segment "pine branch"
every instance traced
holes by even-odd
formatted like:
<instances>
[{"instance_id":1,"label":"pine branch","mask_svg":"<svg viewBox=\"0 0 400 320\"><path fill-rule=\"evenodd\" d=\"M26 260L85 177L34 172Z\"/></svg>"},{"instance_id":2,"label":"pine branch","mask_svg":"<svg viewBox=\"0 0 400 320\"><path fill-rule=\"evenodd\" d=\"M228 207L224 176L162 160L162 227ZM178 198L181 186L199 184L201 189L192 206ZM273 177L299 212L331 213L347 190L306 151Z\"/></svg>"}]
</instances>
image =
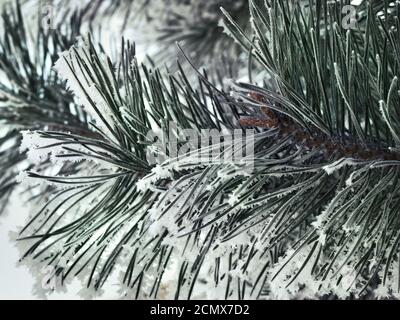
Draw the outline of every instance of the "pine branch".
<instances>
[{"instance_id":1,"label":"pine branch","mask_svg":"<svg viewBox=\"0 0 400 320\"><path fill-rule=\"evenodd\" d=\"M162 195L162 191L168 188L174 178L182 176L186 179L190 176L191 167L199 167L198 160L184 161L181 166L172 158L163 165L148 163L148 148L154 147L154 141L149 141L146 137L150 129L167 132L171 123L176 123L178 130L191 128L199 132L204 128L221 130L231 127L230 118L225 115L225 106L221 104L221 99L227 100L223 93L214 92L205 78L199 78L201 91L193 89L184 74L164 78L158 70L151 70L136 63L134 47L124 41L121 59L114 69L110 60L97 52L89 38L79 45L62 54L56 68L76 97L95 121L95 126L102 139L94 139L74 134L39 131L35 134L32 152L51 152L53 161L93 161L99 164L96 170L87 175L65 176L50 176L28 171L28 180L45 180L53 184L60 184L65 186L27 225L21 232L21 241L34 241L23 257L54 266L63 281L68 281L73 276L89 271L84 278L87 286L99 290L104 284L117 263L122 259L133 259L140 252L134 275L132 262L128 264L121 283L127 288L135 288L135 297L156 296L166 266L174 250L174 256L179 253L172 247L161 242L168 233L163 232L157 236L147 232L153 221L149 211ZM140 285L142 276L158 273L153 289L149 291ZM71 217L83 201L88 204L72 221ZM178 146L188 143L178 135ZM165 158L170 158L172 150L166 148ZM153 261L158 261L158 270L154 269ZM171 162L171 168L165 168L167 162Z\"/></svg>"},{"instance_id":2,"label":"pine branch","mask_svg":"<svg viewBox=\"0 0 400 320\"><path fill-rule=\"evenodd\" d=\"M33 172L27 173L30 177L68 186L64 191L65 201L56 194L54 199L55 207L48 205L51 213L39 227L34 223L48 211L41 210L21 233L21 241L34 241L24 256L55 267L65 282L74 274L81 275L84 270L92 270L84 279L87 286L99 291L121 259L125 270L121 279L125 294L131 297L158 297L158 290L163 283L165 268L172 263L178 263L179 276L176 284L170 285L177 290L168 294L178 298L193 298L193 287L201 281L218 288L215 293L224 297L257 297L263 284L257 276L264 270L264 263L271 265L284 252L282 242L270 237L268 225L276 224L279 239L288 239L286 231L311 222L313 213L322 209L328 198L333 196L335 190L327 181L338 181L320 169L326 164L313 165L319 158L318 152L311 152L305 157L300 157L300 151L285 137L275 138L275 129L258 136L254 159L255 172L247 175L242 164L199 163L199 158L188 155L168 160L150 169L145 168L143 144L136 144L128 137L140 128L143 136L150 127L145 125L151 119L175 120L183 128L217 128L221 114L210 116L207 101L218 104L222 97L227 104L231 100L228 96L193 99L200 96L189 85L182 73L180 81L171 77L169 91L160 81L161 74L144 69L145 79L138 78L141 74L135 63L117 68L132 77L112 76L103 68L111 63L103 64L89 41L65 54L57 64L57 69L68 76L68 83L75 93L86 99L81 102L99 115L109 115L96 123L110 132L99 141L65 134L38 132L44 140L39 150L62 146L63 151L54 157L93 159L112 164L116 169L83 176L42 176ZM129 125L131 117L116 121L126 109L135 110L134 115L148 115L134 125ZM135 100L119 97L113 78L128 81L121 84L121 92L131 92L127 88L133 88ZM72 221L68 218L83 199L91 204ZM113 94L105 98L106 105L102 104L89 88L104 85L99 92ZM301 214L293 219L280 219L293 208L287 204L297 206ZM311 190L315 196L312 201L305 202L303 196ZM213 280L206 280L209 268L216 272ZM78 88L75 82L88 78L92 75L90 82L83 82ZM148 276L156 277L154 282L143 281ZM148 101L151 111L147 114L144 101ZM170 97L171 100L159 100L155 103L157 97ZM166 128L166 124L157 122L158 129ZM108 106L109 110L98 110L99 105ZM207 154L211 146L200 152ZM193 117L195 110L203 112ZM130 54L124 53L122 61ZM131 52L129 44L125 52ZM146 88L154 88L148 94ZM266 239L271 239L272 243L265 243ZM271 252L271 256L265 256L265 252Z\"/></svg>"},{"instance_id":3,"label":"pine branch","mask_svg":"<svg viewBox=\"0 0 400 320\"><path fill-rule=\"evenodd\" d=\"M34 134L31 152L39 156L50 153L53 163L72 161L94 162L96 166L72 175L46 175L30 170L27 178L63 186L21 231L19 241L28 245L23 258L56 269L55 277L66 283L75 276L82 277L87 288L100 291L114 271L120 270L121 295L133 298L239 298L315 298L330 294L340 298L377 297L399 297L398 272L399 264L399 163L397 154L399 131L397 106L400 101L399 86L398 8L383 20L377 13L376 1L366 1L365 21L358 29L345 30L341 28L343 3L272 1L261 4L250 1L252 33L250 37L225 10L226 28L245 51L251 52L269 75L262 86L238 83L232 87L229 95L218 89L204 76L199 76L199 89L195 89L183 72L165 77L160 71L138 66L133 45L124 42L120 61L115 64L98 52L89 38L62 54L55 67L93 122L97 137L88 137L77 134L40 130ZM173 122L180 129L244 129L240 124L257 126L253 155L238 163L218 161L227 153L211 142L192 153L175 156L172 149L147 138L149 130L165 132L172 127ZM148 154L164 155L163 160L155 164L149 161ZM199 161L215 149L218 156L207 162ZM178 147L188 142L178 133ZM371 148L366 154L361 148Z\"/></svg>"}]
</instances>

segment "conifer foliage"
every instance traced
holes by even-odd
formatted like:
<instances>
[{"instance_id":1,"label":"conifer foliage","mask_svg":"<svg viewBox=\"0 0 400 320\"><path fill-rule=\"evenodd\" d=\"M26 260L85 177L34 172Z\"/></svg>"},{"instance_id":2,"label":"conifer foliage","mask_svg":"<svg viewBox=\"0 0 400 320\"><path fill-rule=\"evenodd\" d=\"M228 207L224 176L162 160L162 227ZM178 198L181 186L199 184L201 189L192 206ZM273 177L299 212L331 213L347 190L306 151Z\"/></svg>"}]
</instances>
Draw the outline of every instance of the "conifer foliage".
<instances>
[{"instance_id":1,"label":"conifer foliage","mask_svg":"<svg viewBox=\"0 0 400 320\"><path fill-rule=\"evenodd\" d=\"M77 276L91 295L107 290L109 283L118 283L121 297L140 299L176 298L241 299L400 298L400 180L400 83L400 6L398 2L366 0L355 5L348 1L288 1L284 0L248 1L169 1L172 13L164 20L158 19L160 4L155 0L140 2L141 11L136 11L156 26L158 42L179 40L178 48L193 68L189 71L178 63L175 72L160 66L142 64L136 55L136 47L130 39L113 35L120 43L119 57L112 60L94 34L88 34L81 24L88 19L92 24L102 20L95 14L89 18L80 9L53 30L45 30L39 26L32 40L26 31L19 2L11 11L3 11L3 29L0 41L0 120L5 132L0 140L1 200L3 205L19 181L30 188L41 205L18 232L16 241L21 247L21 260L34 268L51 267L54 271L46 281L64 287ZM214 83L208 75L212 70L195 69L207 59L212 61L226 47L232 60L244 54L249 56L247 79L223 79L222 83ZM188 146L186 130L201 137L207 129L223 133L221 141L228 141L229 132L248 133L250 128L254 133L252 140L235 140L241 153L251 145L254 151L239 161L232 160L217 142L208 140L184 153L175 153ZM132 5L135 1L98 2L103 14L116 14L127 24L134 22L117 10ZM168 138L155 140L149 133L169 133ZM202 13L194 24L187 12ZM353 7L357 15L347 17ZM178 145L171 146L172 135ZM44 286L49 294L54 287ZM222 27L224 36L215 32Z\"/></svg>"}]
</instances>

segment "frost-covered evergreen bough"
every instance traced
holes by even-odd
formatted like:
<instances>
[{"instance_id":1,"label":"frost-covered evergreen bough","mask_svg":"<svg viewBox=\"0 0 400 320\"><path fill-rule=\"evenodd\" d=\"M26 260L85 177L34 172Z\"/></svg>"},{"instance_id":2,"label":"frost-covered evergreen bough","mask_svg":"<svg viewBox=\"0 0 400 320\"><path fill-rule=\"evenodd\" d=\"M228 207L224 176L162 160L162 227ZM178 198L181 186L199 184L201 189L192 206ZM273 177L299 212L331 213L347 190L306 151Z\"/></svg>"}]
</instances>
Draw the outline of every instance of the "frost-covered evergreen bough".
<instances>
[{"instance_id":1,"label":"frost-covered evergreen bough","mask_svg":"<svg viewBox=\"0 0 400 320\"><path fill-rule=\"evenodd\" d=\"M244 299L293 298L399 298L399 257L400 225L398 181L400 159L399 116L400 90L398 82L400 57L399 5L392 1L363 1L359 8L359 23L353 28L343 27L343 2L285 1L249 2L251 31L246 30L224 9L225 30L252 58L250 62L259 64L268 75L262 84L233 82L229 92L224 92L209 81L205 73L199 72L195 82L182 71L172 74L140 65L135 58L135 49L128 41L122 41L121 57L113 62L100 50L90 36L86 36L60 56L54 67L59 77L64 80L76 106L90 118L90 133L46 127L33 132L24 132L22 145L28 147L32 158L47 159L55 167L79 163L80 171L57 174L39 171L34 167L25 172L25 184L47 183L56 188L51 197L20 231L18 243L25 248L22 259L34 266L55 268L53 276L65 284L78 276L89 290L99 293L114 274L118 276L121 296L129 298L195 298ZM215 129L225 133L233 129L256 128L254 154L240 162L200 161L209 151L220 147L210 143L193 152L176 157L167 142L150 140L147 132L169 132L173 128L180 147L188 143L182 129L191 129L200 134L202 129ZM149 161L149 154L163 155L164 160L157 163Z\"/></svg>"}]
</instances>

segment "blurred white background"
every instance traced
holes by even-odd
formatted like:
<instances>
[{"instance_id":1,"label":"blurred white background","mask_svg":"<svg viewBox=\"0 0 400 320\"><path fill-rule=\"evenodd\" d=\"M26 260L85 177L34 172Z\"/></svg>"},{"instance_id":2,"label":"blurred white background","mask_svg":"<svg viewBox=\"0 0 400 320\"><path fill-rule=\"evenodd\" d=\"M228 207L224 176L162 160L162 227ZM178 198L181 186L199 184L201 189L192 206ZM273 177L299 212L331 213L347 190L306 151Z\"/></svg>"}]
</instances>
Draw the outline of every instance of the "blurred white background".
<instances>
[{"instance_id":1,"label":"blurred white background","mask_svg":"<svg viewBox=\"0 0 400 320\"><path fill-rule=\"evenodd\" d=\"M34 294L35 280L26 266L17 264L21 253L10 238L10 231L17 232L26 221L29 209L29 205L23 202L20 195L16 192L16 194L12 200L7 213L0 217L0 300L17 299L38 299L42 298ZM66 292L52 294L48 299L82 299L78 293L81 288L80 282L76 281L67 287ZM118 298L116 287L111 284L105 291L105 294L100 298L107 299L113 299Z\"/></svg>"},{"instance_id":2,"label":"blurred white background","mask_svg":"<svg viewBox=\"0 0 400 320\"><path fill-rule=\"evenodd\" d=\"M23 266L17 266L18 259L20 254L14 244L10 239L9 231L17 231L18 226L23 225L27 215L27 208L24 208L24 204L19 201L15 196L12 202L7 213L0 217L0 253L1 257L0 264L0 299L34 299L32 292L34 281L27 268Z\"/></svg>"}]
</instances>

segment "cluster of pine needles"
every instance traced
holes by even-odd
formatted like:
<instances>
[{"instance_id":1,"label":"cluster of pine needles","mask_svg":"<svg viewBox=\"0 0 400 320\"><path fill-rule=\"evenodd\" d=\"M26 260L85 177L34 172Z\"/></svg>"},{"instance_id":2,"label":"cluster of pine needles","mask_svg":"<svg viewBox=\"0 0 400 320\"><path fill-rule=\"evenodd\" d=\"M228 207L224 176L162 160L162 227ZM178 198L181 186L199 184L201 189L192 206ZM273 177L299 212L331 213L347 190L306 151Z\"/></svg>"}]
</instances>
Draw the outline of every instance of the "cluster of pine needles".
<instances>
[{"instance_id":1,"label":"cluster of pine needles","mask_svg":"<svg viewBox=\"0 0 400 320\"><path fill-rule=\"evenodd\" d=\"M41 268L51 267L54 272L46 279L45 294L49 293L79 277L84 291L93 296L109 289L108 284L118 283L120 297L139 299L173 298L178 299L317 299L400 298L400 48L400 4L395 1L363 0L355 6L351 1L277 0L227 0L197 1L169 0L166 11L162 0L93 1L75 8L57 1L49 2L65 13L52 30L44 28L40 14L28 20L24 6L42 5L39 1L25 0L3 6L0 42L0 213L6 210L13 193L23 191L33 206L26 224L19 230L15 240L21 248L21 261L34 268L39 284L43 285ZM149 132L175 132L179 149L188 143L184 131L189 129L201 135L204 130L219 132L254 131L254 153L240 162L217 160L225 156L219 145L200 146L196 152L175 155L167 142L149 139ZM140 62L138 48L129 37L129 28L143 28L143 23L154 28L154 44L165 48L176 45L180 60L175 64L174 50L160 49L153 56ZM116 16L123 20L121 34L112 34L119 48L116 52L106 52L98 26ZM356 23L349 28L345 16L351 6L356 8ZM218 159L206 162L198 158L219 149ZM163 161L149 162L149 155L163 155Z\"/></svg>"}]
</instances>

